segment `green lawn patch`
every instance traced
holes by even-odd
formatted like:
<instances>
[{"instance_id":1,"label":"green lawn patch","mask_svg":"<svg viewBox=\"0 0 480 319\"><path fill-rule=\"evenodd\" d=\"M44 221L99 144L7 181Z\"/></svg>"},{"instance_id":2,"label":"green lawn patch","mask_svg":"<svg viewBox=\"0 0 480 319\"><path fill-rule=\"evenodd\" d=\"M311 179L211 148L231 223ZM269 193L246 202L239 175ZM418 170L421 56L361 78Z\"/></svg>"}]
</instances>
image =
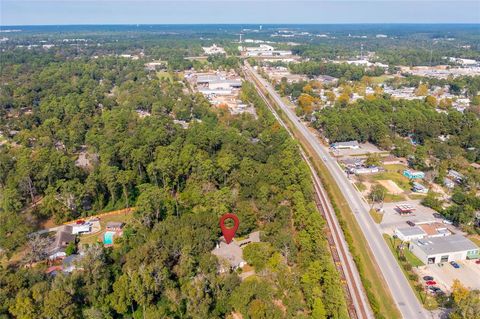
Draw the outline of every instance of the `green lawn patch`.
<instances>
[{"instance_id":1,"label":"green lawn patch","mask_svg":"<svg viewBox=\"0 0 480 319\"><path fill-rule=\"evenodd\" d=\"M386 193L384 198L384 202L390 203L391 202L397 202L406 200L406 197L402 195L398 194L394 194Z\"/></svg>"},{"instance_id":2,"label":"green lawn patch","mask_svg":"<svg viewBox=\"0 0 480 319\"><path fill-rule=\"evenodd\" d=\"M355 185L356 186L358 190L362 192L366 190L366 186L362 183L360 182L356 182Z\"/></svg>"},{"instance_id":3,"label":"green lawn patch","mask_svg":"<svg viewBox=\"0 0 480 319\"><path fill-rule=\"evenodd\" d=\"M479 237L472 236L468 237L468 238L478 246L480 247L480 239Z\"/></svg>"},{"instance_id":4,"label":"green lawn patch","mask_svg":"<svg viewBox=\"0 0 480 319\"><path fill-rule=\"evenodd\" d=\"M376 180L391 180L395 182L399 187L405 191L409 191L411 187L409 179L401 174L397 172L389 171L384 171L386 172L381 172L376 174L371 177Z\"/></svg>"},{"instance_id":5,"label":"green lawn patch","mask_svg":"<svg viewBox=\"0 0 480 319\"><path fill-rule=\"evenodd\" d=\"M374 209L372 209L371 211L370 209L370 214L375 222L378 224L380 224L383 218L383 214L381 213L380 213Z\"/></svg>"}]
</instances>

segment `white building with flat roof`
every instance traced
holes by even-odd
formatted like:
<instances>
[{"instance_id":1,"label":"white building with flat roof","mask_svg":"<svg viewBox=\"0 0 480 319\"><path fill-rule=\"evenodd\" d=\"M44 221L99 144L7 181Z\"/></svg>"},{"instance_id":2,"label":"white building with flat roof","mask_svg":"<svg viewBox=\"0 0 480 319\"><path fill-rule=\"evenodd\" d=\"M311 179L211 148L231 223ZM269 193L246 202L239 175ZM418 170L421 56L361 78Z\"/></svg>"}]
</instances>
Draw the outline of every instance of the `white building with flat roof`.
<instances>
[{"instance_id":1,"label":"white building with flat roof","mask_svg":"<svg viewBox=\"0 0 480 319\"><path fill-rule=\"evenodd\" d=\"M400 240L409 242L408 241L425 238L427 234L422 228L418 226L413 227L397 228L394 233Z\"/></svg>"},{"instance_id":2,"label":"white building with flat roof","mask_svg":"<svg viewBox=\"0 0 480 319\"><path fill-rule=\"evenodd\" d=\"M415 239L410 242L409 250L413 252L420 260L426 264L444 263L445 262L456 261L468 259L476 259L480 258L480 251L477 245L467 238L458 234L449 236L429 238Z\"/></svg>"},{"instance_id":3,"label":"white building with flat roof","mask_svg":"<svg viewBox=\"0 0 480 319\"><path fill-rule=\"evenodd\" d=\"M213 46L207 47L202 47L203 50L206 55L207 55L226 54L225 50L221 47L219 47L215 44L211 45Z\"/></svg>"},{"instance_id":4,"label":"white building with flat roof","mask_svg":"<svg viewBox=\"0 0 480 319\"><path fill-rule=\"evenodd\" d=\"M358 141L347 141L345 142L340 142L332 143L331 146L332 148L339 149L359 149L360 147Z\"/></svg>"}]
</instances>

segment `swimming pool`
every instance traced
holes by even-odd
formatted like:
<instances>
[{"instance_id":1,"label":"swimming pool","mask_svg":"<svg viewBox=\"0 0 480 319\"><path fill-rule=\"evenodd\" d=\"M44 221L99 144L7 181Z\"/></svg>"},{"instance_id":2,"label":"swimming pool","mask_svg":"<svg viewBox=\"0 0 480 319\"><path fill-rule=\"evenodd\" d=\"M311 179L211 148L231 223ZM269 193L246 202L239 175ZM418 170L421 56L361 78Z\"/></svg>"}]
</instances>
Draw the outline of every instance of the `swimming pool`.
<instances>
[{"instance_id":1,"label":"swimming pool","mask_svg":"<svg viewBox=\"0 0 480 319\"><path fill-rule=\"evenodd\" d=\"M115 232L114 232L109 231L105 232L103 241L104 243L104 245L113 245L113 239Z\"/></svg>"}]
</instances>

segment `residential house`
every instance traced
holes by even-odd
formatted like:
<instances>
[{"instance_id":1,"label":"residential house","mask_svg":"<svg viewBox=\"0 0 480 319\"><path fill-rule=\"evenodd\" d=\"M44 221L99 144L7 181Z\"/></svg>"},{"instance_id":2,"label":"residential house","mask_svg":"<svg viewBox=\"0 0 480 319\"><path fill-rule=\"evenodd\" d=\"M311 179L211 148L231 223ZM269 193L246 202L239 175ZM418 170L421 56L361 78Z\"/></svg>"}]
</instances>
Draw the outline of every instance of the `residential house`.
<instances>
[{"instance_id":1,"label":"residential house","mask_svg":"<svg viewBox=\"0 0 480 319\"><path fill-rule=\"evenodd\" d=\"M410 179L423 179L425 177L425 173L424 172L418 171L404 170L403 173L404 176Z\"/></svg>"},{"instance_id":2,"label":"residential house","mask_svg":"<svg viewBox=\"0 0 480 319\"><path fill-rule=\"evenodd\" d=\"M413 182L413 184L412 191L418 193L428 193L428 188L421 184L416 182Z\"/></svg>"},{"instance_id":3,"label":"residential house","mask_svg":"<svg viewBox=\"0 0 480 319\"><path fill-rule=\"evenodd\" d=\"M63 258L67 256L65 250L68 245L76 240L76 236L72 232L72 226L63 226L56 232L55 239L51 246L47 250L48 258L54 260L52 259Z\"/></svg>"}]
</instances>

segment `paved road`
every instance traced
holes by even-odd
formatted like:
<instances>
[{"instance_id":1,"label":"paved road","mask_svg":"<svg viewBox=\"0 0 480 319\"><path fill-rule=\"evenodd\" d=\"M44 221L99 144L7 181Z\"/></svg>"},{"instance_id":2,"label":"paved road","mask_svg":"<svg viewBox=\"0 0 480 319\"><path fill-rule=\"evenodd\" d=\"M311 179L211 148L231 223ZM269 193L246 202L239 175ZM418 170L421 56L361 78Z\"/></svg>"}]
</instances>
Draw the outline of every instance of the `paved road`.
<instances>
[{"instance_id":1,"label":"paved road","mask_svg":"<svg viewBox=\"0 0 480 319\"><path fill-rule=\"evenodd\" d=\"M303 124L299 120L295 113L288 107L269 83L260 76L246 63L246 68L263 86L274 100L312 147L323 160L327 168L335 180L355 216L358 223L372 251L378 265L387 281L389 287L396 304L404 319L417 319L430 317L419 302L398 264L384 240L379 227L373 220L369 213L369 206L361 197L335 160L330 155L327 148L321 144L317 137Z\"/></svg>"},{"instance_id":2,"label":"paved road","mask_svg":"<svg viewBox=\"0 0 480 319\"><path fill-rule=\"evenodd\" d=\"M373 319L374 315L369 304L357 268L349 249L334 210L331 204L320 180L308 157L303 150L299 146L299 149L304 160L308 165L311 171L313 185L317 196L316 200L318 208L326 220L328 228L326 235L335 264L340 273L342 280L346 282L347 305L350 317L353 319ZM274 116L277 120L289 133L292 138L294 137L289 128L278 115L276 110L272 108L270 101L265 96L260 89L259 94L265 101ZM247 77L253 81L252 75L246 73Z\"/></svg>"}]
</instances>

